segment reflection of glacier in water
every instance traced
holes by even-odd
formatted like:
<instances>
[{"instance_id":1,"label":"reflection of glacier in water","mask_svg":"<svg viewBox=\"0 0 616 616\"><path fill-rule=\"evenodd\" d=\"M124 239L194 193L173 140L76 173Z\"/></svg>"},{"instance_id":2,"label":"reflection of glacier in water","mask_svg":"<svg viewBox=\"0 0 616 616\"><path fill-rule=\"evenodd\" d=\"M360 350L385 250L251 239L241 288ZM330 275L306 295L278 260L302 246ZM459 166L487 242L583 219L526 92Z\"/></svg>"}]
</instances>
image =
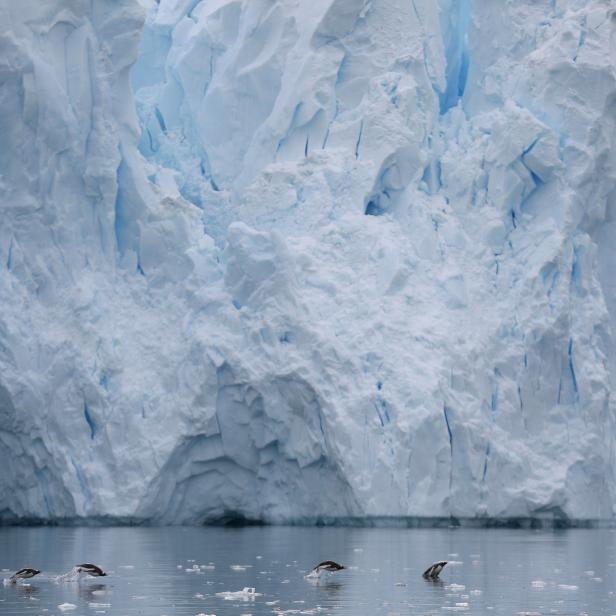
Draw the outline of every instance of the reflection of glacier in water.
<instances>
[{"instance_id":1,"label":"reflection of glacier in water","mask_svg":"<svg viewBox=\"0 0 616 616\"><path fill-rule=\"evenodd\" d=\"M393 613L421 616L457 611L498 616L532 612L609 616L615 612L616 602L611 593L616 581L616 533L604 530L575 530L552 532L523 530L252 527L232 529L213 528L0 528L0 567L27 562L43 570L40 579L34 578L30 587L0 587L0 612L17 616L28 614L35 597L37 613L53 612L61 604L74 605L77 614L104 609L109 616L158 616L162 614L235 616L249 611L253 616L387 616ZM116 572L102 583L93 577L80 583L56 583L78 579L73 570L61 575L53 574L85 555L100 562ZM455 559L457 565L443 569L440 580L432 581L421 578L426 566L438 556ZM343 572L305 579L314 564L331 557L348 568ZM231 567L242 562L242 571Z\"/></svg>"}]
</instances>

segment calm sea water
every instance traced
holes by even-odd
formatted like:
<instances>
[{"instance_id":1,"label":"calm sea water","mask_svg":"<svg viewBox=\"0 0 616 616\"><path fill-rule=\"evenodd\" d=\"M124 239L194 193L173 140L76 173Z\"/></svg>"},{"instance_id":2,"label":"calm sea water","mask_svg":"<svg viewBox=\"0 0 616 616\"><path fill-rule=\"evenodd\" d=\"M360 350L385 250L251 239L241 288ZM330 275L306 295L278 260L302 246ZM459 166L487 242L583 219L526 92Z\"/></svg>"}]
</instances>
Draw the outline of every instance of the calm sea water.
<instances>
[{"instance_id":1,"label":"calm sea water","mask_svg":"<svg viewBox=\"0 0 616 616\"><path fill-rule=\"evenodd\" d=\"M525 530L247 527L234 529L212 528L0 528L0 567L12 570L30 565L44 571L27 585L0 586L0 614L10 616L33 614L180 616L191 615L343 616L348 615L421 616L459 612L470 614L507 614L616 615L616 533L606 530L529 531ZM53 579L80 562L94 562L110 572L108 578L90 578L77 582L59 582ZM329 558L347 565L349 569L312 583L303 577L316 563ZM420 574L430 562L443 558L454 562L446 567L438 584L424 580ZM238 590L253 586L260 595L248 600L227 600L215 593ZM74 605L63 612L58 606L66 604Z\"/></svg>"}]
</instances>

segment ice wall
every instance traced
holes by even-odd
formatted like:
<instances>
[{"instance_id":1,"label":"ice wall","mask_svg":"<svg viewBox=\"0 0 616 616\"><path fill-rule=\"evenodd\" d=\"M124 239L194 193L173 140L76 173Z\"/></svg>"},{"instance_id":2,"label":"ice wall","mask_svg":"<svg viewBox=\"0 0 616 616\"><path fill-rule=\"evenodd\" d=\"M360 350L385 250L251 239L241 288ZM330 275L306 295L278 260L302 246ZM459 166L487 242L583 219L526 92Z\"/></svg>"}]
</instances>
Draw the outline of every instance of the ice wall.
<instances>
[{"instance_id":1,"label":"ice wall","mask_svg":"<svg viewBox=\"0 0 616 616\"><path fill-rule=\"evenodd\" d=\"M276 521L354 516L518 517L613 520L616 501L614 434L616 267L616 13L609 0L529 0L506 4L483 0L163 0L39 1L0 2L0 205L0 467L0 519L116 518L191 523L233 515Z\"/></svg>"}]
</instances>

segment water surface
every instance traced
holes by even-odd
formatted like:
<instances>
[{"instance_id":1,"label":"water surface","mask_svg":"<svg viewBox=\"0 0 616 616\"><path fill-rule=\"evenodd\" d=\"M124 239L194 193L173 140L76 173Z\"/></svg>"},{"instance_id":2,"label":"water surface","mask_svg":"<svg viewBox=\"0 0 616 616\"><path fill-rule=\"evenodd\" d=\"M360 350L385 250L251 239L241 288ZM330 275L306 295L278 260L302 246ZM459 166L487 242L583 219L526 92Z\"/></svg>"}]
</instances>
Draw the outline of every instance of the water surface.
<instances>
[{"instance_id":1,"label":"water surface","mask_svg":"<svg viewBox=\"0 0 616 616\"><path fill-rule=\"evenodd\" d=\"M470 614L505 614L616 615L616 534L610 530L580 530L546 531L488 529L405 529L273 527L219 528L4 528L0 529L0 568L14 570L28 565L44 571L28 585L0 586L0 615L36 614L178 616L189 615L348 616L421 616L459 612ZM79 562L94 562L109 572L109 577L62 583L53 580ZM313 583L303 578L312 566L328 558L345 564L349 569ZM424 580L420 575L427 565L440 558L455 561L444 569L439 584ZM226 600L215 593L240 590L252 586L262 595L250 600ZM64 612L57 606L65 604L76 606Z\"/></svg>"}]
</instances>

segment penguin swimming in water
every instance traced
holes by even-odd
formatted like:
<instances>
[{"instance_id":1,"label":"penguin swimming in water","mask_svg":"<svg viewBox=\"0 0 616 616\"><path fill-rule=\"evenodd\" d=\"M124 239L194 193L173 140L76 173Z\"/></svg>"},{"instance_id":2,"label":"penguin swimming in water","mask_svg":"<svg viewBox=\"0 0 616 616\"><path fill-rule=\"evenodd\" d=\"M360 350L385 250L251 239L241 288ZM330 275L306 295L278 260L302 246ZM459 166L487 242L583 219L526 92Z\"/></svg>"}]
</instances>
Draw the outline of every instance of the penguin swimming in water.
<instances>
[{"instance_id":1,"label":"penguin swimming in water","mask_svg":"<svg viewBox=\"0 0 616 616\"><path fill-rule=\"evenodd\" d=\"M85 564L76 565L75 569L76 569L78 573L86 573L94 577L99 577L107 575L102 569L95 565L87 563L83 563Z\"/></svg>"},{"instance_id":2,"label":"penguin swimming in water","mask_svg":"<svg viewBox=\"0 0 616 616\"><path fill-rule=\"evenodd\" d=\"M18 579L26 579L31 578L39 574L42 571L31 568L22 568L14 573L8 580L12 583L16 583Z\"/></svg>"},{"instance_id":3,"label":"penguin swimming in water","mask_svg":"<svg viewBox=\"0 0 616 616\"><path fill-rule=\"evenodd\" d=\"M331 560L327 560L320 563L316 566L312 570L311 574L315 575L319 575L323 571L332 572L336 572L345 569L345 567Z\"/></svg>"},{"instance_id":4,"label":"penguin swimming in water","mask_svg":"<svg viewBox=\"0 0 616 616\"><path fill-rule=\"evenodd\" d=\"M439 575L445 566L447 565L448 561L439 561L429 566L423 574L422 574L424 578L433 580L438 579Z\"/></svg>"}]
</instances>

